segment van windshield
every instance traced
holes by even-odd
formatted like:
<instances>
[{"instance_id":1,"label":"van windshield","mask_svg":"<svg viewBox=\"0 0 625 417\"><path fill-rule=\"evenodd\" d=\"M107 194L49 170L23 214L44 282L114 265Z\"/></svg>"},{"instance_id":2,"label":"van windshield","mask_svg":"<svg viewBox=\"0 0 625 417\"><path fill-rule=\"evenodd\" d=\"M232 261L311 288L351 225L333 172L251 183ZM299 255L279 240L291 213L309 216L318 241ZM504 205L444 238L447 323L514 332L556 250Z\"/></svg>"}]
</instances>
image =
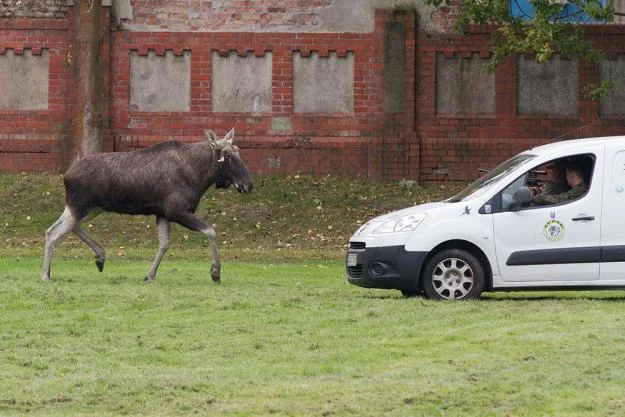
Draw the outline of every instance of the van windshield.
<instances>
[{"instance_id":1,"label":"van windshield","mask_svg":"<svg viewBox=\"0 0 625 417\"><path fill-rule=\"evenodd\" d=\"M501 178L513 170L520 165L536 157L536 155L528 154L519 154L502 163L492 170L472 183L456 195L446 201L449 202L459 202L478 197L480 195L488 189L490 185L495 184Z\"/></svg>"}]
</instances>

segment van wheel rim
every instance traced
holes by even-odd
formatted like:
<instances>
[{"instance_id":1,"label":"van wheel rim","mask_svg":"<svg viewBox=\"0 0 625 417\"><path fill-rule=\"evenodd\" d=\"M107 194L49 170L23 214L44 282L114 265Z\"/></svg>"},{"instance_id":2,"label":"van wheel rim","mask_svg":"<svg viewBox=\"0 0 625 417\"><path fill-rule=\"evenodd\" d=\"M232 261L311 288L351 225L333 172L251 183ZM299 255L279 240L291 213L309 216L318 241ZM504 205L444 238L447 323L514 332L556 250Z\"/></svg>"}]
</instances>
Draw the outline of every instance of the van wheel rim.
<instances>
[{"instance_id":1,"label":"van wheel rim","mask_svg":"<svg viewBox=\"0 0 625 417\"><path fill-rule=\"evenodd\" d=\"M447 258L438 263L434 269L432 276L432 282L435 292L442 298L452 300L465 298L474 286L475 278L472 268L464 261L458 258Z\"/></svg>"}]
</instances>

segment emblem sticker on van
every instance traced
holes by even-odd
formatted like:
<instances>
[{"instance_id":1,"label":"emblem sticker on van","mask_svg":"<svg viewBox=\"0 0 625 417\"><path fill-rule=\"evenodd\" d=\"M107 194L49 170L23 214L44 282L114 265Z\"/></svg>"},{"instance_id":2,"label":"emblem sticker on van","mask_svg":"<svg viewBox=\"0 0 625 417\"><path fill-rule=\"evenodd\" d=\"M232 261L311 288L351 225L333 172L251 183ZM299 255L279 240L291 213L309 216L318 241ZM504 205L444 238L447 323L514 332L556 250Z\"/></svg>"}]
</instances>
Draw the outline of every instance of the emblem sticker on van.
<instances>
[{"instance_id":1,"label":"emblem sticker on van","mask_svg":"<svg viewBox=\"0 0 625 417\"><path fill-rule=\"evenodd\" d=\"M563 224L559 221L554 219L555 220L550 220L546 222L543 229L543 233L546 239L552 241L556 241L560 240L564 237L565 233L565 228Z\"/></svg>"}]
</instances>

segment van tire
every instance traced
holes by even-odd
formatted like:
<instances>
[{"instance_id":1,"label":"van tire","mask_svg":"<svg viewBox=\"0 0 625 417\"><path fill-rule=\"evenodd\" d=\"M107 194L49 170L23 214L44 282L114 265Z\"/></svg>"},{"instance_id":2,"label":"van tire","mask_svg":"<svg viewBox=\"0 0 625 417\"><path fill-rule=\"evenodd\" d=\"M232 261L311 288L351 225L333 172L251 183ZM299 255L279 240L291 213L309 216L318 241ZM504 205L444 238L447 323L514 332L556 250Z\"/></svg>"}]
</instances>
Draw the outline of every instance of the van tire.
<instances>
[{"instance_id":1,"label":"van tire","mask_svg":"<svg viewBox=\"0 0 625 417\"><path fill-rule=\"evenodd\" d=\"M462 300L478 298L483 290L485 282L485 277L484 268L476 257L471 253L461 249L445 249L431 257L425 266L421 280L421 285L425 295L428 299L443 300Z\"/></svg>"}]
</instances>

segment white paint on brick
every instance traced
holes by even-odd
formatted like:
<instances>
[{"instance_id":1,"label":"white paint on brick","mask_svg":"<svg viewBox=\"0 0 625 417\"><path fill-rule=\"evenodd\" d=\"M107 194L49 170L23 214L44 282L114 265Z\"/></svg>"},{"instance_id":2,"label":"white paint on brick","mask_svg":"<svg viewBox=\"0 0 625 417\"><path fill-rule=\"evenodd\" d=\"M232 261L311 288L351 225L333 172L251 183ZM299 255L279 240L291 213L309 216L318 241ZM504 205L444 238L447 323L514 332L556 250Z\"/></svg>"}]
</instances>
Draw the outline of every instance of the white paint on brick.
<instances>
[{"instance_id":1,"label":"white paint on brick","mask_svg":"<svg viewBox=\"0 0 625 417\"><path fill-rule=\"evenodd\" d=\"M23 55L16 55L14 49L7 49L4 55L0 55L0 109L23 110L44 110L48 109L49 59L48 50L42 50L41 55L33 55L31 50L25 49Z\"/></svg>"},{"instance_id":2,"label":"white paint on brick","mask_svg":"<svg viewBox=\"0 0 625 417\"><path fill-rule=\"evenodd\" d=\"M182 56L174 56L173 51L167 50L165 56L156 56L155 51L149 51L148 56L139 56L136 51L131 51L130 58L130 109L137 111L190 111L191 83L191 52L186 50Z\"/></svg>"},{"instance_id":3,"label":"white paint on brick","mask_svg":"<svg viewBox=\"0 0 625 417\"><path fill-rule=\"evenodd\" d=\"M293 56L293 110L297 113L353 113L354 95L354 52L348 52L346 57L337 57L336 52L330 53L328 57L320 57L317 52L311 53L309 57L303 57L297 51Z\"/></svg>"},{"instance_id":4,"label":"white paint on brick","mask_svg":"<svg viewBox=\"0 0 625 417\"><path fill-rule=\"evenodd\" d=\"M272 53L267 51L263 57L257 57L253 53L241 58L234 51L224 58L216 52L212 52L212 112L238 112L267 113L272 111Z\"/></svg>"}]
</instances>

